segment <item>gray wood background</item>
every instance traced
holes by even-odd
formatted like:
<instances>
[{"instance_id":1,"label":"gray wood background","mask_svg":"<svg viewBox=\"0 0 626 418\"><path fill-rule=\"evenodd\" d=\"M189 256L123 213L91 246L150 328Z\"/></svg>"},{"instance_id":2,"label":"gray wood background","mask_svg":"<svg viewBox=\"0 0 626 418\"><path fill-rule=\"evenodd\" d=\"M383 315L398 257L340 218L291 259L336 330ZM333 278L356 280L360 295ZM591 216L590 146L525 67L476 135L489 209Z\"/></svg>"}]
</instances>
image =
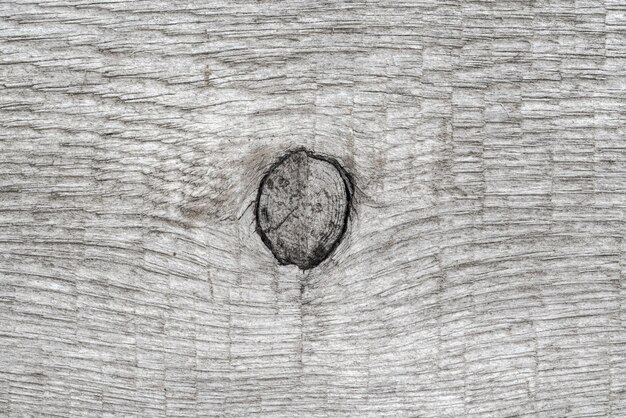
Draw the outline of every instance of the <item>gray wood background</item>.
<instances>
[{"instance_id":1,"label":"gray wood background","mask_svg":"<svg viewBox=\"0 0 626 418\"><path fill-rule=\"evenodd\" d=\"M626 416L626 5L623 0L423 1L39 1L0 1L0 416L9 416L563 416ZM356 208L347 236L331 259L307 273L277 264L254 231L252 203L263 171L286 150L299 146L334 156L354 175L358 189Z\"/></svg>"}]
</instances>

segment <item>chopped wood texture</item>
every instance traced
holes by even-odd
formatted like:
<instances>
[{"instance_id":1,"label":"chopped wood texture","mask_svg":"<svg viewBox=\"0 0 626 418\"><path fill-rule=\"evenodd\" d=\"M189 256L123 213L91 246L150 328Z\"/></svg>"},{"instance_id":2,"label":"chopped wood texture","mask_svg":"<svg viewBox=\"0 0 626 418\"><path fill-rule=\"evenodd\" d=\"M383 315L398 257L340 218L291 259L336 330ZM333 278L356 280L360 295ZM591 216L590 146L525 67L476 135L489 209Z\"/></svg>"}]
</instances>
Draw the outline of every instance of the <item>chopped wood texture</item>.
<instances>
[{"instance_id":1,"label":"chopped wood texture","mask_svg":"<svg viewBox=\"0 0 626 418\"><path fill-rule=\"evenodd\" d=\"M626 7L623 0L493 1L164 1L35 1L0 2L0 416L451 416L626 416ZM254 201L262 176L276 159L295 146L335 157L355 179L354 216L339 247L324 263L303 273L295 266L280 266L255 231Z\"/></svg>"}]
</instances>

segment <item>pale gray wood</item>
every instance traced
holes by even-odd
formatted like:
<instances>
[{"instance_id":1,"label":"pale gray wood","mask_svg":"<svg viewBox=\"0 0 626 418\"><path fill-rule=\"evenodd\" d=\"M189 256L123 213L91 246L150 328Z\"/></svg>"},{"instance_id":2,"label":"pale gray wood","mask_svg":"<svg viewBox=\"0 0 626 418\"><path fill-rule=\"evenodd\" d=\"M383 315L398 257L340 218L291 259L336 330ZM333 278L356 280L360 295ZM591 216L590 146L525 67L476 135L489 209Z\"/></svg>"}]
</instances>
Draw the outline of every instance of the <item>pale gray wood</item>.
<instances>
[{"instance_id":1,"label":"pale gray wood","mask_svg":"<svg viewBox=\"0 0 626 418\"><path fill-rule=\"evenodd\" d=\"M0 3L0 415L5 416L577 416L626 416L626 242L626 6L622 0L345 2L267 1L20 1ZM335 156L354 175L357 188L356 214L345 239L330 260L304 274L293 266L279 266L255 233L251 203L264 170L287 149L298 146Z\"/></svg>"}]
</instances>

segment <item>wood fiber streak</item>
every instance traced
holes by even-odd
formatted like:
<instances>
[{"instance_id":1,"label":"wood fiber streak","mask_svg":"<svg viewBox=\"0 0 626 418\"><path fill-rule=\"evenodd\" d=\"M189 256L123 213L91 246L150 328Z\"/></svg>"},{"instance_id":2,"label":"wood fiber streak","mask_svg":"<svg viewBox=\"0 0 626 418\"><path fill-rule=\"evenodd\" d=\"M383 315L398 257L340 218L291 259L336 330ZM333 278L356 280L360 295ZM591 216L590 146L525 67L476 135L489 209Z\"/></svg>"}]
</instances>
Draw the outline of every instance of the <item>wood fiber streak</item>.
<instances>
[{"instance_id":1,"label":"wood fiber streak","mask_svg":"<svg viewBox=\"0 0 626 418\"><path fill-rule=\"evenodd\" d=\"M626 416L626 7L622 0L522 1L213 1L20 1L0 2L0 416L423 416ZM355 179L355 213L343 240L331 257L310 271L279 265L255 232L253 202L264 171L293 146L335 157Z\"/></svg>"}]
</instances>

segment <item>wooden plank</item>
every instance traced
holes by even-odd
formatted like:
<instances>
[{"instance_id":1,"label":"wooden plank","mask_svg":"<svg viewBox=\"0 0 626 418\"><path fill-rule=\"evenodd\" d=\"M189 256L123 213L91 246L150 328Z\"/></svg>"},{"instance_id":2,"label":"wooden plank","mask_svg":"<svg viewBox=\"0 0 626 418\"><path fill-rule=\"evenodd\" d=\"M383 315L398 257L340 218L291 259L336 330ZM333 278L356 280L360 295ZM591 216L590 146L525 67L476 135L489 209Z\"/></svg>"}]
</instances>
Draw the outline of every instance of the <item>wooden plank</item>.
<instances>
[{"instance_id":1,"label":"wooden plank","mask_svg":"<svg viewBox=\"0 0 626 418\"><path fill-rule=\"evenodd\" d=\"M525 1L308 2L302 1L20 1L0 3L0 416L21 416L615 416L626 416L626 228L626 6L619 0ZM344 239L328 260L305 272L278 263L255 232L254 202L263 173L288 150L299 147L336 158L355 179L354 210Z\"/></svg>"}]
</instances>

